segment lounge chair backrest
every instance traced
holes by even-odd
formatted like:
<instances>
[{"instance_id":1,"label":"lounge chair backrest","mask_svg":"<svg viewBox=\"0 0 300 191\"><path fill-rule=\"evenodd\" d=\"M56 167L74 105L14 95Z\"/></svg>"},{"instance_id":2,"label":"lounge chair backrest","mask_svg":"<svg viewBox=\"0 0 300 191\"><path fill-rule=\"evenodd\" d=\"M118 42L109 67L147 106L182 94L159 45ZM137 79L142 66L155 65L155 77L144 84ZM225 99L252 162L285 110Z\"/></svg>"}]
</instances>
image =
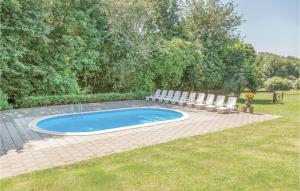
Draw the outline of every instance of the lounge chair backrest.
<instances>
[{"instance_id":1,"label":"lounge chair backrest","mask_svg":"<svg viewBox=\"0 0 300 191\"><path fill-rule=\"evenodd\" d=\"M218 95L215 103L216 106L223 106L225 100L225 96L222 95Z\"/></svg>"},{"instance_id":2,"label":"lounge chair backrest","mask_svg":"<svg viewBox=\"0 0 300 191\"><path fill-rule=\"evenodd\" d=\"M173 97L173 99L179 99L181 94L181 91L176 91Z\"/></svg>"},{"instance_id":3,"label":"lounge chair backrest","mask_svg":"<svg viewBox=\"0 0 300 191\"><path fill-rule=\"evenodd\" d=\"M163 90L160 96L161 97L163 98L166 97L167 93L167 90Z\"/></svg>"},{"instance_id":4,"label":"lounge chair backrest","mask_svg":"<svg viewBox=\"0 0 300 191\"><path fill-rule=\"evenodd\" d=\"M160 89L157 89L154 95L156 97L158 97L160 95L161 91Z\"/></svg>"},{"instance_id":5,"label":"lounge chair backrest","mask_svg":"<svg viewBox=\"0 0 300 191\"><path fill-rule=\"evenodd\" d=\"M228 108L234 108L236 106L237 98L238 97L228 97L228 100L226 106Z\"/></svg>"},{"instance_id":6,"label":"lounge chair backrest","mask_svg":"<svg viewBox=\"0 0 300 191\"><path fill-rule=\"evenodd\" d=\"M197 98L196 101L198 103L202 103L203 102L205 97L205 93L199 93Z\"/></svg>"},{"instance_id":7,"label":"lounge chair backrest","mask_svg":"<svg viewBox=\"0 0 300 191\"><path fill-rule=\"evenodd\" d=\"M181 101L185 101L187 99L188 93L189 92L183 92L180 99Z\"/></svg>"},{"instance_id":8,"label":"lounge chair backrest","mask_svg":"<svg viewBox=\"0 0 300 191\"><path fill-rule=\"evenodd\" d=\"M206 104L212 104L215 96L214 94L208 94L205 101Z\"/></svg>"},{"instance_id":9,"label":"lounge chair backrest","mask_svg":"<svg viewBox=\"0 0 300 191\"><path fill-rule=\"evenodd\" d=\"M173 90L169 90L167 96L165 97L170 98L172 98L174 94L174 91Z\"/></svg>"},{"instance_id":10,"label":"lounge chair backrest","mask_svg":"<svg viewBox=\"0 0 300 191\"><path fill-rule=\"evenodd\" d=\"M195 92L191 92L189 96L189 100L188 98L189 102L193 102L195 100L196 94Z\"/></svg>"}]
</instances>

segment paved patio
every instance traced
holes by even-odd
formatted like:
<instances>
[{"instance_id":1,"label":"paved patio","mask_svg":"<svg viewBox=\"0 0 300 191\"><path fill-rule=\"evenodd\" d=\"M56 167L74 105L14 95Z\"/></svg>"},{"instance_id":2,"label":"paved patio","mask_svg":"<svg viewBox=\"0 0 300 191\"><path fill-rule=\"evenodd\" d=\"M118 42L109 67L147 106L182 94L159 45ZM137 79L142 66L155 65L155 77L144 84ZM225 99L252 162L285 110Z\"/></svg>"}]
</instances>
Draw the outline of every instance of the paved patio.
<instances>
[{"instance_id":1,"label":"paved patio","mask_svg":"<svg viewBox=\"0 0 300 191\"><path fill-rule=\"evenodd\" d=\"M108 155L114 153L126 151L136 148L170 141L179 138L203 134L241 126L251 123L274 119L276 116L257 114L238 113L232 114L218 114L214 112L201 111L196 109L155 103L144 101L120 101L114 102L83 104L83 111L90 111L120 108L147 106L167 107L180 110L187 113L191 116L183 121L120 131L103 134L84 136L55 136L37 133L27 128L28 123L34 119L52 114L71 113L71 106L69 105L22 109L0 112L0 178L13 176L24 173L56 166L74 163L86 159Z\"/></svg>"}]
</instances>

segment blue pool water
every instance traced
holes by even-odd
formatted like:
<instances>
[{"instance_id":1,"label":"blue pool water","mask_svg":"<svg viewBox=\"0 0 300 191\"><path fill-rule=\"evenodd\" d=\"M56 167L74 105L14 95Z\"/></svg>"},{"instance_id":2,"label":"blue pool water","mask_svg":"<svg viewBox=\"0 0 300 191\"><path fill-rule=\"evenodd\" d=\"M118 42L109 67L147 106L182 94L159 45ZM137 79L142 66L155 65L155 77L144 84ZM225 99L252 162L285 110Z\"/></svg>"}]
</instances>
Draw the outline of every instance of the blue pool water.
<instances>
[{"instance_id":1,"label":"blue pool water","mask_svg":"<svg viewBox=\"0 0 300 191\"><path fill-rule=\"evenodd\" d=\"M37 123L37 127L48 131L61 132L63 133L68 132L74 133L83 132L89 132L105 130L126 127L135 125L139 125L151 123L155 122L172 120L177 119L183 117L183 113L172 110L167 109L153 108L132 108L128 109L114 110L98 112L83 113L79 114L58 116L45 119L42 120Z\"/></svg>"}]
</instances>

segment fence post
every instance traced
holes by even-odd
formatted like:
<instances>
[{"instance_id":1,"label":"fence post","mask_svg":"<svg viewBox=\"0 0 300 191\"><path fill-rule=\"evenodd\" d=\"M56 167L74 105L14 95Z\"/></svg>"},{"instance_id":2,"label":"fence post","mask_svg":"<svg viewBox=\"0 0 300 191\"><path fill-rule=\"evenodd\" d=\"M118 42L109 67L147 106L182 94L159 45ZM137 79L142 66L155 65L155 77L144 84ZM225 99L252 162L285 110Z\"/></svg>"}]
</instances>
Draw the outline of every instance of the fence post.
<instances>
[{"instance_id":1,"label":"fence post","mask_svg":"<svg viewBox=\"0 0 300 191\"><path fill-rule=\"evenodd\" d=\"M273 91L273 103L276 103L277 99L277 96L275 91Z\"/></svg>"}]
</instances>

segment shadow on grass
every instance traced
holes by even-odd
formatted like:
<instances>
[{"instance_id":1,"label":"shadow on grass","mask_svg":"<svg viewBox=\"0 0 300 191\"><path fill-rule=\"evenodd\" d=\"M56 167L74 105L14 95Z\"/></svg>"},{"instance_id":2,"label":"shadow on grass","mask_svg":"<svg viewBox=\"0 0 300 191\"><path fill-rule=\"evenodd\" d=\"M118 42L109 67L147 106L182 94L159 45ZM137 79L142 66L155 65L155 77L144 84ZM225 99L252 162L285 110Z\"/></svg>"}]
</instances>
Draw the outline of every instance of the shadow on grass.
<instances>
[{"instance_id":1,"label":"shadow on grass","mask_svg":"<svg viewBox=\"0 0 300 191\"><path fill-rule=\"evenodd\" d=\"M284 104L281 102L275 103L274 104L272 100L266 99L255 99L254 101L253 99L253 104L268 105L270 105L275 104L273 105L278 104ZM240 99L239 102L239 104L245 104L245 99Z\"/></svg>"}]
</instances>

